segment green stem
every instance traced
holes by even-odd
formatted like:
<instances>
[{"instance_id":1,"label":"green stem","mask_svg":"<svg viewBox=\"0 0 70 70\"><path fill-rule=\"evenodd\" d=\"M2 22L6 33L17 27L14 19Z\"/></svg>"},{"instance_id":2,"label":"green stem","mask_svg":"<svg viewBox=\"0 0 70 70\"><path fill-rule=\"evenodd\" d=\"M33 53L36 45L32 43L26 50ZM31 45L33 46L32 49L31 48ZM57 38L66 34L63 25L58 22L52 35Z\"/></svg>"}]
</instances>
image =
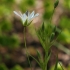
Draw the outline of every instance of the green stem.
<instances>
[{"instance_id":1,"label":"green stem","mask_svg":"<svg viewBox=\"0 0 70 70\"><path fill-rule=\"evenodd\" d=\"M32 69L29 58L28 51L26 45L26 27L24 27L24 41L26 52L27 57L31 70L32 70Z\"/></svg>"}]
</instances>

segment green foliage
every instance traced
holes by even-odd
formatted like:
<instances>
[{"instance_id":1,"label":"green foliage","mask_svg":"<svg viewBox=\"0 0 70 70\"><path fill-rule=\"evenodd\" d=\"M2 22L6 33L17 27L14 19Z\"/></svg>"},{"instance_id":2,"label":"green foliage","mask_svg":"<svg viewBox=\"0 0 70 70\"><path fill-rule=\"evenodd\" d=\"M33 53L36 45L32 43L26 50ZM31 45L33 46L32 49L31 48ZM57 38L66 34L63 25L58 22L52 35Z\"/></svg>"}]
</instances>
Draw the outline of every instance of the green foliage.
<instances>
[{"instance_id":1,"label":"green foliage","mask_svg":"<svg viewBox=\"0 0 70 70\"><path fill-rule=\"evenodd\" d=\"M12 30L12 25L9 21L5 19L4 21L3 19L0 23L0 28L3 34L3 32L8 32Z\"/></svg>"},{"instance_id":2,"label":"green foliage","mask_svg":"<svg viewBox=\"0 0 70 70\"><path fill-rule=\"evenodd\" d=\"M70 0L64 0L64 7L68 9L70 9Z\"/></svg>"},{"instance_id":3,"label":"green foliage","mask_svg":"<svg viewBox=\"0 0 70 70\"><path fill-rule=\"evenodd\" d=\"M43 47L43 48L45 51L45 52L51 47L49 47L51 42L52 34L56 33L54 31L55 26L54 26L48 22L49 23L43 23L41 27L36 31L37 33L37 35ZM54 39L54 36L53 37Z\"/></svg>"},{"instance_id":4,"label":"green foliage","mask_svg":"<svg viewBox=\"0 0 70 70\"><path fill-rule=\"evenodd\" d=\"M11 8L8 7L4 5L0 5L0 18L6 18L7 15L8 16L10 14ZM7 18L8 18L9 17L7 17Z\"/></svg>"},{"instance_id":5,"label":"green foliage","mask_svg":"<svg viewBox=\"0 0 70 70\"><path fill-rule=\"evenodd\" d=\"M38 39L39 37L40 43L41 43L45 53L45 57L42 59L44 60L39 60L40 65L42 68L42 70L48 69L47 68L47 64L50 58L51 54L49 54L50 47L53 45L57 47L59 49L68 54L70 54L69 50L57 42L56 41L57 38L58 40L59 34L61 34L61 30L55 26L51 24L50 23L50 22L46 23L43 23L41 27L36 31L37 33ZM62 67L57 67L60 65L58 61L58 57L57 56L56 65L55 63L55 68L52 70L62 70ZM41 56L39 52L37 52L38 54L38 58L39 56L38 60L39 58L41 59ZM55 38L55 34L57 33L56 39ZM59 64L59 65L58 66L58 64Z\"/></svg>"},{"instance_id":6,"label":"green foliage","mask_svg":"<svg viewBox=\"0 0 70 70\"><path fill-rule=\"evenodd\" d=\"M26 2L29 6L33 6L34 4L34 0L25 0L25 4Z\"/></svg>"},{"instance_id":7,"label":"green foliage","mask_svg":"<svg viewBox=\"0 0 70 70\"><path fill-rule=\"evenodd\" d=\"M55 46L63 51L68 54L70 54L69 50L63 46L61 44L54 41L56 34L57 32L57 36L58 35L60 36L56 39L64 43L70 43L70 19L66 17L63 16L60 21L60 28L62 29L62 34L61 31L61 30L60 30L49 22L47 21L47 23L43 23L41 27L37 30L36 29L37 35L42 45L44 50L45 50L45 54L44 59L42 56L40 52L38 51L37 50L38 60L36 60L33 56L33 59L35 59L42 69L45 70L47 69L47 64L50 58L51 54L49 54L49 50L51 46L55 44ZM8 31L9 33L12 29L12 25L10 21L12 20L8 17L11 16L11 13L16 6L17 6L19 10L20 8L23 12L27 10L32 10L34 8L35 4L35 0L21 0L19 4L15 3L15 0L0 0L0 45L6 47L11 48L9 49L15 48L19 46L19 40L17 36L18 35L15 35L11 34L13 35L8 35ZM59 2L57 1L59 0L56 0L55 2L52 0L47 1L49 0L47 0L42 1L45 3L43 3L44 7L44 11L45 10L43 14L43 19L47 20L50 19L52 17L54 9L55 8L57 7ZM69 11L70 7L70 0L64 0L64 3L65 9L66 7ZM57 69L58 70L62 70L62 69L57 59L55 66L55 70ZM0 64L0 70L8 70L6 66L4 65L6 64ZM15 66L10 70L22 70L22 69L19 65L17 65ZM10 58L8 54L4 56L6 57L4 58L8 59ZM1 56L0 58L0 62L2 60ZM61 34L59 35L60 32ZM54 70L54 68L52 69ZM12 18L13 20L13 17Z\"/></svg>"},{"instance_id":8,"label":"green foliage","mask_svg":"<svg viewBox=\"0 0 70 70\"><path fill-rule=\"evenodd\" d=\"M59 23L60 28L62 28L62 32L59 37L58 40L64 43L70 43L70 19L66 17L62 17L60 21L60 25Z\"/></svg>"},{"instance_id":9,"label":"green foliage","mask_svg":"<svg viewBox=\"0 0 70 70\"><path fill-rule=\"evenodd\" d=\"M37 54L39 63L42 69L43 69L44 66L42 65L44 65L43 60L43 58L40 52L37 50Z\"/></svg>"},{"instance_id":10,"label":"green foliage","mask_svg":"<svg viewBox=\"0 0 70 70\"><path fill-rule=\"evenodd\" d=\"M66 29L70 30L70 19L68 17L64 16L60 19L59 25L62 29Z\"/></svg>"},{"instance_id":11,"label":"green foliage","mask_svg":"<svg viewBox=\"0 0 70 70\"><path fill-rule=\"evenodd\" d=\"M0 70L8 70L4 63L3 63L1 64L0 65Z\"/></svg>"},{"instance_id":12,"label":"green foliage","mask_svg":"<svg viewBox=\"0 0 70 70\"><path fill-rule=\"evenodd\" d=\"M61 42L69 44L70 42L70 33L68 29L64 29L60 35L59 34L58 40Z\"/></svg>"},{"instance_id":13,"label":"green foliage","mask_svg":"<svg viewBox=\"0 0 70 70\"><path fill-rule=\"evenodd\" d=\"M9 36L9 37L5 35L6 36L3 35L1 36L0 37L0 45L13 49L13 48L18 47L19 44L18 37L14 35L13 36Z\"/></svg>"},{"instance_id":14,"label":"green foliage","mask_svg":"<svg viewBox=\"0 0 70 70\"><path fill-rule=\"evenodd\" d=\"M56 63L54 69L54 70L58 70L58 56L57 54Z\"/></svg>"},{"instance_id":15,"label":"green foliage","mask_svg":"<svg viewBox=\"0 0 70 70\"><path fill-rule=\"evenodd\" d=\"M17 65L15 66L10 70L23 70L21 66Z\"/></svg>"},{"instance_id":16,"label":"green foliage","mask_svg":"<svg viewBox=\"0 0 70 70\"><path fill-rule=\"evenodd\" d=\"M54 8L54 4L52 0L46 1L48 0L45 0L44 3L44 8L45 10L43 16L44 19L47 19L51 18L51 17L53 13Z\"/></svg>"},{"instance_id":17,"label":"green foliage","mask_svg":"<svg viewBox=\"0 0 70 70\"><path fill-rule=\"evenodd\" d=\"M66 54L70 55L70 50L61 44L55 41L53 44L55 45L53 46L55 46L59 49L66 53Z\"/></svg>"},{"instance_id":18,"label":"green foliage","mask_svg":"<svg viewBox=\"0 0 70 70\"><path fill-rule=\"evenodd\" d=\"M2 58L0 54L0 63L2 60Z\"/></svg>"},{"instance_id":19,"label":"green foliage","mask_svg":"<svg viewBox=\"0 0 70 70\"><path fill-rule=\"evenodd\" d=\"M45 10L43 16L44 19L50 19L52 16L56 7L58 6L59 2L59 0L55 0L55 2L52 0L48 0L50 1L45 0L44 3L44 8Z\"/></svg>"},{"instance_id":20,"label":"green foliage","mask_svg":"<svg viewBox=\"0 0 70 70\"><path fill-rule=\"evenodd\" d=\"M57 60L55 65L54 65L49 69L52 70L65 70L67 69L63 68L64 66Z\"/></svg>"},{"instance_id":21,"label":"green foliage","mask_svg":"<svg viewBox=\"0 0 70 70\"><path fill-rule=\"evenodd\" d=\"M6 61L7 60L9 60L11 58L10 55L11 54L5 54Z\"/></svg>"},{"instance_id":22,"label":"green foliage","mask_svg":"<svg viewBox=\"0 0 70 70\"><path fill-rule=\"evenodd\" d=\"M70 64L66 67L68 69L66 70L70 70Z\"/></svg>"},{"instance_id":23,"label":"green foliage","mask_svg":"<svg viewBox=\"0 0 70 70\"><path fill-rule=\"evenodd\" d=\"M15 2L13 1L15 0L0 0L0 45L4 47L7 47L11 49L15 48L19 46L19 41L17 35L16 36L12 34L13 35L9 35L9 33L12 29L13 27L11 21L10 17L11 18L10 12L11 13L12 10L13 12L13 7L12 7Z\"/></svg>"},{"instance_id":24,"label":"green foliage","mask_svg":"<svg viewBox=\"0 0 70 70\"><path fill-rule=\"evenodd\" d=\"M22 0L19 6L22 11L25 12L26 10L30 10L31 7L35 7L34 6L35 1L33 0Z\"/></svg>"},{"instance_id":25,"label":"green foliage","mask_svg":"<svg viewBox=\"0 0 70 70\"><path fill-rule=\"evenodd\" d=\"M13 9L13 7L12 7L14 3L14 0L0 0L0 17L2 17L6 18L7 17L8 19L7 15L8 17Z\"/></svg>"},{"instance_id":26,"label":"green foliage","mask_svg":"<svg viewBox=\"0 0 70 70\"><path fill-rule=\"evenodd\" d=\"M66 67L63 66L62 63L58 62L58 63L57 67L58 65L57 70L70 70L70 65L69 65ZM54 70L54 65L53 65L50 70Z\"/></svg>"},{"instance_id":27,"label":"green foliage","mask_svg":"<svg viewBox=\"0 0 70 70\"><path fill-rule=\"evenodd\" d=\"M0 3L3 4L10 4L14 2L14 0L0 0Z\"/></svg>"},{"instance_id":28,"label":"green foliage","mask_svg":"<svg viewBox=\"0 0 70 70\"><path fill-rule=\"evenodd\" d=\"M41 62L42 64L42 56L38 50L37 49L37 54L38 58Z\"/></svg>"},{"instance_id":29,"label":"green foliage","mask_svg":"<svg viewBox=\"0 0 70 70\"><path fill-rule=\"evenodd\" d=\"M37 59L41 59L39 61L42 68L42 70L46 70L47 68L47 64L50 58L51 54L49 54L49 51L51 46L51 42L52 34L56 32L54 32L55 30L54 31L55 28L56 27L51 24L50 23L50 22L47 23L43 23L41 27L37 30L36 31L38 37L41 44L43 48L45 53L45 57L41 60L42 57L41 56L39 52L36 53L38 53L38 57L40 58ZM54 39L54 36L53 37ZM53 41L53 40L52 39L52 41ZM39 56L40 56L41 57L39 57Z\"/></svg>"}]
</instances>

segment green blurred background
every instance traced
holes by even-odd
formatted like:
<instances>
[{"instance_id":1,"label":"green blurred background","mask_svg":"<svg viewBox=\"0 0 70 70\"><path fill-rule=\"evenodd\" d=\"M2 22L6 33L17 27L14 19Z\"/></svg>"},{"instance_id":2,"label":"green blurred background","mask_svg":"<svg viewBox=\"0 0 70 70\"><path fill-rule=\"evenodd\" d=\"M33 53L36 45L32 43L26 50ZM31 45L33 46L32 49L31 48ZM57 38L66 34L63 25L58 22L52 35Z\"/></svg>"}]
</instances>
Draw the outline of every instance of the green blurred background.
<instances>
[{"instance_id":1,"label":"green blurred background","mask_svg":"<svg viewBox=\"0 0 70 70\"><path fill-rule=\"evenodd\" d=\"M24 14L27 10L31 12L34 10L35 12L41 14L36 18L35 18L31 25L26 29L26 37L28 38L26 38L28 50L30 53L32 55L37 58L35 49L39 49L43 54L43 48L42 50L41 45L36 35L35 34L34 27L37 28L41 25L43 21L46 23L48 22L52 15L52 24L55 25L62 30L62 32L58 38L57 40L61 45L58 46L59 48L53 46L51 49L52 51L52 55L50 60L48 64L48 68L52 70L53 70L54 64L54 63L56 60L54 58L56 54L54 53L57 52L58 52L58 57L60 62L61 61L64 68L64 70L70 70L70 52L68 52L70 47L70 0L59 0L59 4L57 8L55 8L55 11L54 8L54 2L57 0L48 0L50 1L46 0L0 0L0 70L30 70L30 68L27 61L24 45L24 41L23 39L24 35L23 32L23 28L24 28L21 21L19 17L16 16L13 12L14 10L18 12L19 11L23 12ZM40 70L40 69L37 63L30 57L31 65L32 63L33 70ZM54 14L53 11L53 9L54 10ZM62 47L65 46L65 48ZM60 70L62 69L57 69Z\"/></svg>"}]
</instances>

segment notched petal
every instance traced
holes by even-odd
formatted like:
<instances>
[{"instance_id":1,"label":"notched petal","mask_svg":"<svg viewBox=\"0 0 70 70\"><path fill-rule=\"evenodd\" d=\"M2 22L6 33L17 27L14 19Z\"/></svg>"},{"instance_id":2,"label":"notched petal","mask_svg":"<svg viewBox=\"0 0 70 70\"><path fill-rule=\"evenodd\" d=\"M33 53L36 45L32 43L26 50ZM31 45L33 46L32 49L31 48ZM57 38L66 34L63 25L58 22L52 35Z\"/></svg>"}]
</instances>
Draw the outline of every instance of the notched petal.
<instances>
[{"instance_id":1,"label":"notched petal","mask_svg":"<svg viewBox=\"0 0 70 70\"><path fill-rule=\"evenodd\" d=\"M36 16L35 17L39 16L39 13L38 13L34 15Z\"/></svg>"},{"instance_id":2,"label":"notched petal","mask_svg":"<svg viewBox=\"0 0 70 70\"><path fill-rule=\"evenodd\" d=\"M17 16L21 17L22 16L15 11L13 11Z\"/></svg>"},{"instance_id":3,"label":"notched petal","mask_svg":"<svg viewBox=\"0 0 70 70\"><path fill-rule=\"evenodd\" d=\"M34 10L29 16L29 18L33 18L35 13Z\"/></svg>"},{"instance_id":4,"label":"notched petal","mask_svg":"<svg viewBox=\"0 0 70 70\"><path fill-rule=\"evenodd\" d=\"M23 15L19 10L19 14L22 16Z\"/></svg>"},{"instance_id":5,"label":"notched petal","mask_svg":"<svg viewBox=\"0 0 70 70\"><path fill-rule=\"evenodd\" d=\"M23 14L21 20L22 18L23 24L27 19L27 18L26 14Z\"/></svg>"}]
</instances>

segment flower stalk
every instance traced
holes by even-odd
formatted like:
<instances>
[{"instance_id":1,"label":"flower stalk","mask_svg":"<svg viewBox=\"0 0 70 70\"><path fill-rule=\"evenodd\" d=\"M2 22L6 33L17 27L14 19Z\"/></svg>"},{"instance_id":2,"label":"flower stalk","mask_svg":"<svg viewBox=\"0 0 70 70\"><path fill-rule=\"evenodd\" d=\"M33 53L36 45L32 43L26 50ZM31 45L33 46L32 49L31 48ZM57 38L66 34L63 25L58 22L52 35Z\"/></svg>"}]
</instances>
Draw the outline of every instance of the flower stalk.
<instances>
[{"instance_id":1,"label":"flower stalk","mask_svg":"<svg viewBox=\"0 0 70 70\"><path fill-rule=\"evenodd\" d=\"M29 65L30 65L31 70L32 70L31 64L29 58L28 52L26 44L26 27L24 27L24 43L26 51L26 53Z\"/></svg>"}]
</instances>

